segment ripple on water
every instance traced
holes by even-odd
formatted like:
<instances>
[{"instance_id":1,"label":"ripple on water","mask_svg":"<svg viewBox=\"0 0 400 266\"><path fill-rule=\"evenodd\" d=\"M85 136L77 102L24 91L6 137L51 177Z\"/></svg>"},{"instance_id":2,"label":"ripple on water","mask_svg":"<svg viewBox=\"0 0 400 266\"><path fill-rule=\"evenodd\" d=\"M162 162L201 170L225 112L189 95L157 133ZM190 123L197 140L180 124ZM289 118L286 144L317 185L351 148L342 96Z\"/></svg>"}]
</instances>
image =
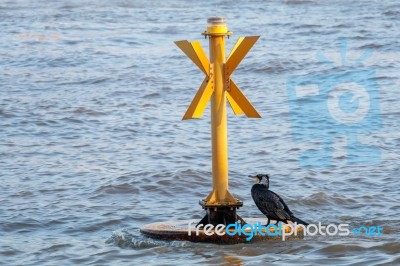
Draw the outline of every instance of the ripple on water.
<instances>
[{"instance_id":1,"label":"ripple on water","mask_svg":"<svg viewBox=\"0 0 400 266\"><path fill-rule=\"evenodd\" d=\"M95 192L106 196L106 195L111 194L135 194L139 192L139 189L135 187L135 185L134 184L126 183L122 183L120 184L116 184L104 185L97 188Z\"/></svg>"},{"instance_id":2,"label":"ripple on water","mask_svg":"<svg viewBox=\"0 0 400 266\"><path fill-rule=\"evenodd\" d=\"M154 247L163 246L176 247L178 248L189 247L193 245L191 242L185 241L169 241L157 240L147 237L142 234L137 230L132 233L125 229L121 229L123 230L114 231L111 236L107 239L105 243L115 245L122 248L142 249L146 249Z\"/></svg>"},{"instance_id":3,"label":"ripple on water","mask_svg":"<svg viewBox=\"0 0 400 266\"><path fill-rule=\"evenodd\" d=\"M323 192L319 192L313 194L302 200L302 203L306 205L314 206L325 205L323 206L332 205L338 205L343 206L347 205L358 206L361 204L358 201L352 198L348 198L336 193L330 194Z\"/></svg>"}]
</instances>

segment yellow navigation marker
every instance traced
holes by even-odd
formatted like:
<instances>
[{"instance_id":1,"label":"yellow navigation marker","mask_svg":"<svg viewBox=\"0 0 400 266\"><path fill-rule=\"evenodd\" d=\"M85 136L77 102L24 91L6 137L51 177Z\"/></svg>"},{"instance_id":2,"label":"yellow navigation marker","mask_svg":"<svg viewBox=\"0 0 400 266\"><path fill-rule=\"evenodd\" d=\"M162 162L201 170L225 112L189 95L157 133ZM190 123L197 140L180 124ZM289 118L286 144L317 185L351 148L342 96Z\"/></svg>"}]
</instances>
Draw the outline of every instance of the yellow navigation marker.
<instances>
[{"instance_id":1,"label":"yellow navigation marker","mask_svg":"<svg viewBox=\"0 0 400 266\"><path fill-rule=\"evenodd\" d=\"M201 205L207 210L208 220L210 223L210 216L217 217L217 220L221 220L218 215L226 215L226 211L222 214L217 212L218 207L227 207L234 212L227 215L236 217L236 207L242 206L242 202L232 196L228 189L228 156L227 133L227 121L226 104L227 99L233 111L236 115L244 114L248 117L255 118L261 118L259 114L236 84L231 80L231 75L258 39L259 36L240 37L226 60L225 54L225 37L233 34L228 31L225 18L221 17L210 17L208 20L207 30L202 34L209 38L209 48L210 60L207 56L199 42L177 41L175 43L197 66L205 75L205 78L183 117L183 120L197 118L201 117L208 103L211 98L211 120L212 142L212 164L213 190ZM210 208L218 213L213 214L208 213Z\"/></svg>"}]
</instances>

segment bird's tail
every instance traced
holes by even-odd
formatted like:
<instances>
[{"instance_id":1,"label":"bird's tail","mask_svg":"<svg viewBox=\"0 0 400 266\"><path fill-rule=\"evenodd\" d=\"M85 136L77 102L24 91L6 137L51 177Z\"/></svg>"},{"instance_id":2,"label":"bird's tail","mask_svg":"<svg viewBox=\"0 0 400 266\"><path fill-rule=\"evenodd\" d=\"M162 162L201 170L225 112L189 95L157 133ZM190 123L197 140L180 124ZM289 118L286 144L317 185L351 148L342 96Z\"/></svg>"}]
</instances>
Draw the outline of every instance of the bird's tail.
<instances>
[{"instance_id":1,"label":"bird's tail","mask_svg":"<svg viewBox=\"0 0 400 266\"><path fill-rule=\"evenodd\" d=\"M293 216L293 222L296 222L298 224L302 224L306 226L310 224L298 218Z\"/></svg>"}]
</instances>

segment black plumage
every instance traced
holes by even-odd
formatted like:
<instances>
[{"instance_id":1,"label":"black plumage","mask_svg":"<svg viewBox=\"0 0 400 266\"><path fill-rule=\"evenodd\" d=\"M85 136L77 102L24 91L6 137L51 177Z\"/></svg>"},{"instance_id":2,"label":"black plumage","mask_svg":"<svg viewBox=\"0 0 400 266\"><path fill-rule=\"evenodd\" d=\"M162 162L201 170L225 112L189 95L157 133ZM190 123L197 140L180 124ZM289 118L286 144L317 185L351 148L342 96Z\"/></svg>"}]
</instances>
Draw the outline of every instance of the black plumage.
<instances>
[{"instance_id":1,"label":"black plumage","mask_svg":"<svg viewBox=\"0 0 400 266\"><path fill-rule=\"evenodd\" d=\"M277 194L270 190L269 189L269 176L264 174L259 174L253 177L258 179L257 184L254 184L251 190L252 197L256 205L259 209L268 219L267 225L269 224L271 219L278 221L277 222L281 221L288 224L288 221L295 222L298 224L308 225L309 224L296 217L293 214L282 198Z\"/></svg>"}]
</instances>

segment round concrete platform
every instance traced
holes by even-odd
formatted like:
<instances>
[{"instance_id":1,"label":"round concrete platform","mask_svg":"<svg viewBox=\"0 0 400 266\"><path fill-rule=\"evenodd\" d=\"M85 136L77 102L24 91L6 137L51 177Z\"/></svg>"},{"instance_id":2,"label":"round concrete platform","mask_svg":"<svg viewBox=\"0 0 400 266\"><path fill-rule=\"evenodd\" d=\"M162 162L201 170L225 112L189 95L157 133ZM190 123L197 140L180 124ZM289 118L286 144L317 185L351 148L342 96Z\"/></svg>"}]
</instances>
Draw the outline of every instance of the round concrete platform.
<instances>
[{"instance_id":1,"label":"round concrete platform","mask_svg":"<svg viewBox=\"0 0 400 266\"><path fill-rule=\"evenodd\" d=\"M262 227L261 226L266 224L267 219L261 218L244 218L247 224L243 225L229 226L229 234L222 225L219 227L211 227L211 225L204 227L196 228L196 225L200 220L184 220L159 222L143 226L139 231L148 237L165 240L176 240L198 242L204 242L222 244L232 244L256 241L282 240L286 240L299 238L303 238L304 234L302 226L297 228L297 233L295 234L293 229L283 224L282 228L272 225L276 222L272 220L268 228ZM286 231L282 237L282 231Z\"/></svg>"}]
</instances>

